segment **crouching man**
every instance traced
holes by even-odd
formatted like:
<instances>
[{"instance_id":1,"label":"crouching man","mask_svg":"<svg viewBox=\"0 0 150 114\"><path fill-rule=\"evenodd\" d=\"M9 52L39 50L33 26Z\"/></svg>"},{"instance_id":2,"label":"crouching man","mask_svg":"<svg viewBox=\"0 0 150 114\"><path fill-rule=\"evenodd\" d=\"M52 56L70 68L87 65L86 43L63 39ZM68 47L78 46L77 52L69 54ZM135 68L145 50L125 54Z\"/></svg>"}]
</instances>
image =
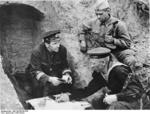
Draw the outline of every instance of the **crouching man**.
<instances>
[{"instance_id":1,"label":"crouching man","mask_svg":"<svg viewBox=\"0 0 150 114\"><path fill-rule=\"evenodd\" d=\"M135 76L130 77L131 72L130 68L126 65L122 63L118 62L118 60L112 55L110 55L110 50L106 48L101 48L96 48L89 51L87 53L90 55L91 59L90 58L92 68L94 71L92 75L93 76L93 80L90 82L88 86L83 89L75 89L72 91L72 95L69 96L70 99L78 99L78 100L94 94L96 92L101 89L102 94L101 94L96 98L93 99L92 104L93 106L97 105L97 106L93 108L102 109L138 109L140 105L139 106L139 101L142 94L143 90L142 86L137 77ZM68 96L67 95L59 99L61 100L64 99L64 100L67 99ZM104 88L108 88L109 89L104 89Z\"/></svg>"},{"instance_id":2,"label":"crouching man","mask_svg":"<svg viewBox=\"0 0 150 114\"><path fill-rule=\"evenodd\" d=\"M97 0L97 5L95 5L95 13L96 17L93 18L88 21L83 23L81 27L79 42L80 41L81 50L82 52L86 52L86 50L91 49L98 47L104 47L109 48L119 61L127 65L132 66L135 64L136 60L134 51L130 48L131 46L131 39L125 23L122 21L116 18L111 15L111 9L107 0Z\"/></svg>"},{"instance_id":3,"label":"crouching man","mask_svg":"<svg viewBox=\"0 0 150 114\"><path fill-rule=\"evenodd\" d=\"M50 95L58 94L62 92L67 92L70 88L72 82L71 71L69 68L67 58L67 51L65 47L60 44L60 30L55 30L47 32L42 36L43 41L41 44L34 49L31 55L30 63L27 69L27 73L32 77L33 84L32 82L33 91L32 92L34 97L40 97Z\"/></svg>"}]
</instances>

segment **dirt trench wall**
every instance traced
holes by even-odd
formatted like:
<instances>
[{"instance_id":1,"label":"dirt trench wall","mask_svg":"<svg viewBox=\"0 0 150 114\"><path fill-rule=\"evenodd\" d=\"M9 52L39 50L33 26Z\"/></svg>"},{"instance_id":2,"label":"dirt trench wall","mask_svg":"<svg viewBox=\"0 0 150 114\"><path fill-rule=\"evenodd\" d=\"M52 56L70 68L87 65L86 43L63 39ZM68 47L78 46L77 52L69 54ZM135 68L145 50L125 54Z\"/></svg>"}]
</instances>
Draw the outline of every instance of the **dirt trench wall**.
<instances>
[{"instance_id":1,"label":"dirt trench wall","mask_svg":"<svg viewBox=\"0 0 150 114\"><path fill-rule=\"evenodd\" d=\"M1 50L2 55L4 58L4 67L5 71L9 74L14 74L15 72L19 72L24 71L24 70L26 66L24 66L28 63L30 54L33 47L36 43L36 39L41 31L40 24L40 22L43 17L42 13L39 10L39 12L35 9L32 7L26 5L18 4L7 4L0 7L1 18L0 19L0 23L1 43Z\"/></svg>"},{"instance_id":2,"label":"dirt trench wall","mask_svg":"<svg viewBox=\"0 0 150 114\"><path fill-rule=\"evenodd\" d=\"M4 73L1 62L2 62L2 59L0 55L0 77L1 75L0 80L1 78L0 83L0 90L1 88L0 93L0 108L2 111L13 110L11 109L16 110L21 110L19 111L23 110L23 106L22 105L18 99L18 97L15 90L13 85L7 77L8 76Z\"/></svg>"}]
</instances>

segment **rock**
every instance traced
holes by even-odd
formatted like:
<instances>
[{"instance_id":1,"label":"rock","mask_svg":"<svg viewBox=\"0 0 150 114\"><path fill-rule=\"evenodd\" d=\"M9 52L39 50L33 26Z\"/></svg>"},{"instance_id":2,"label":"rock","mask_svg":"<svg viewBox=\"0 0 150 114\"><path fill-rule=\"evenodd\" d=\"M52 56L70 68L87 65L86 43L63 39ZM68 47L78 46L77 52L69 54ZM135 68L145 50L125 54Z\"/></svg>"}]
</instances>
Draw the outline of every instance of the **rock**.
<instances>
[{"instance_id":1,"label":"rock","mask_svg":"<svg viewBox=\"0 0 150 114\"><path fill-rule=\"evenodd\" d=\"M14 87L11 82L8 78L8 77L4 72L2 66L2 59L0 55L0 85L1 89L0 94L0 102L1 100L0 104L1 108L2 111L13 110L11 109L16 110L20 110L20 111L24 109L18 98L18 96L16 92Z\"/></svg>"}]
</instances>

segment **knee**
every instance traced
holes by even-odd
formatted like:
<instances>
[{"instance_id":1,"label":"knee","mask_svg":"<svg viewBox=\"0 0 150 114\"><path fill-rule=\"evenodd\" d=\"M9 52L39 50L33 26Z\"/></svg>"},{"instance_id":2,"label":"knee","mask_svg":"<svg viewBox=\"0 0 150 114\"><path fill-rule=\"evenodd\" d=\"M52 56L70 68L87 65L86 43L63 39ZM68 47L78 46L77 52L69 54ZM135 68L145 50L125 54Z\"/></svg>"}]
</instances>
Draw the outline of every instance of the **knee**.
<instances>
[{"instance_id":1,"label":"knee","mask_svg":"<svg viewBox=\"0 0 150 114\"><path fill-rule=\"evenodd\" d=\"M129 66L131 66L135 64L137 60L136 60L135 56L135 52L132 50L128 49L126 50L125 50L115 54L118 60L123 63Z\"/></svg>"},{"instance_id":2,"label":"knee","mask_svg":"<svg viewBox=\"0 0 150 114\"><path fill-rule=\"evenodd\" d=\"M128 56L126 56L123 61L123 63L129 66L134 66L136 62L136 58L132 55Z\"/></svg>"}]
</instances>

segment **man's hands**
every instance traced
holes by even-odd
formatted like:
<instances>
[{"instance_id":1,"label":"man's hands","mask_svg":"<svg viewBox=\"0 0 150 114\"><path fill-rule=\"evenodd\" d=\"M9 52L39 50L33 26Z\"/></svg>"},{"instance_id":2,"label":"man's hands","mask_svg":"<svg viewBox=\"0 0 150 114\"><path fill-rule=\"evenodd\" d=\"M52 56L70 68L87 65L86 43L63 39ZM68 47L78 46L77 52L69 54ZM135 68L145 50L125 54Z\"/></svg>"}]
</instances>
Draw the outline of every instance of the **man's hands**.
<instances>
[{"instance_id":1,"label":"man's hands","mask_svg":"<svg viewBox=\"0 0 150 114\"><path fill-rule=\"evenodd\" d=\"M109 35L105 35L105 41L106 43L110 43L110 44L114 42L114 38L113 37Z\"/></svg>"},{"instance_id":2,"label":"man's hands","mask_svg":"<svg viewBox=\"0 0 150 114\"><path fill-rule=\"evenodd\" d=\"M114 38L113 37L109 35L105 35L104 42L105 40L105 46L110 49L113 50L111 49L116 49L116 45L114 43Z\"/></svg>"},{"instance_id":3,"label":"man's hands","mask_svg":"<svg viewBox=\"0 0 150 114\"><path fill-rule=\"evenodd\" d=\"M66 74L62 76L62 80L63 80L68 84L72 84L72 77L68 74Z\"/></svg>"},{"instance_id":4,"label":"man's hands","mask_svg":"<svg viewBox=\"0 0 150 114\"><path fill-rule=\"evenodd\" d=\"M58 77L49 77L48 83L49 81L53 86L57 86L61 84L62 83L61 79L60 81Z\"/></svg>"},{"instance_id":5,"label":"man's hands","mask_svg":"<svg viewBox=\"0 0 150 114\"><path fill-rule=\"evenodd\" d=\"M72 79L70 75L68 74L66 74L61 77L63 78L53 77L49 77L48 82L50 82L53 86L57 86L63 83L72 84Z\"/></svg>"},{"instance_id":6,"label":"man's hands","mask_svg":"<svg viewBox=\"0 0 150 114\"><path fill-rule=\"evenodd\" d=\"M110 105L111 104L116 101L117 101L117 96L115 95L107 95L106 93L105 99L104 97L103 102Z\"/></svg>"}]
</instances>

